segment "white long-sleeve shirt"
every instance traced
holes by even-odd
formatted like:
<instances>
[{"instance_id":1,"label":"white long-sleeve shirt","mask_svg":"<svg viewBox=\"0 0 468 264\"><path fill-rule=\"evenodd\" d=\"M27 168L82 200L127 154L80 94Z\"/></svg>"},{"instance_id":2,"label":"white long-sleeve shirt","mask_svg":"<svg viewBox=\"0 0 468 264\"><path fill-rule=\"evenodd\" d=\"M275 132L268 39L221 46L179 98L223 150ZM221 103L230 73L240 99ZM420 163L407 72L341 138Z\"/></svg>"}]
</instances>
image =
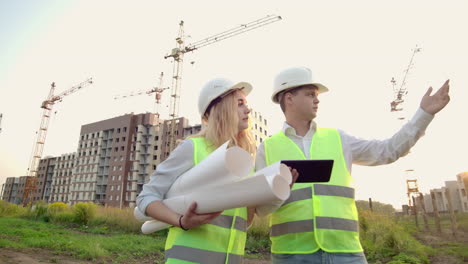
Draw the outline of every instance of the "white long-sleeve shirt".
<instances>
[{"instance_id":1,"label":"white long-sleeve shirt","mask_svg":"<svg viewBox=\"0 0 468 264\"><path fill-rule=\"evenodd\" d=\"M434 116L419 108L411 120L407 123L395 134L390 138L382 140L367 140L352 136L338 129L342 143L342 147L347 169L351 173L353 164L369 166L373 166L392 163L401 157L405 156L421 136L423 136L426 129L429 124L433 120ZM317 126L315 122L311 122L311 126L306 135L302 137L297 135L295 129L285 122L282 129L285 135L293 141L302 151L306 158L310 158L309 150L313 136L316 130ZM262 142L257 151L255 167L257 171L266 167L264 145ZM263 206L257 207L257 212L261 215L265 215L277 209L283 203L279 203L269 206Z\"/></svg>"},{"instance_id":2,"label":"white long-sleeve shirt","mask_svg":"<svg viewBox=\"0 0 468 264\"><path fill-rule=\"evenodd\" d=\"M166 194L172 185L180 175L189 170L194 166L193 157L194 148L192 140L184 140L173 150L167 159L159 164L154 172L150 177L150 181L143 185L143 189L137 197L137 207L144 215L147 207L152 201L162 201L165 197Z\"/></svg>"}]
</instances>

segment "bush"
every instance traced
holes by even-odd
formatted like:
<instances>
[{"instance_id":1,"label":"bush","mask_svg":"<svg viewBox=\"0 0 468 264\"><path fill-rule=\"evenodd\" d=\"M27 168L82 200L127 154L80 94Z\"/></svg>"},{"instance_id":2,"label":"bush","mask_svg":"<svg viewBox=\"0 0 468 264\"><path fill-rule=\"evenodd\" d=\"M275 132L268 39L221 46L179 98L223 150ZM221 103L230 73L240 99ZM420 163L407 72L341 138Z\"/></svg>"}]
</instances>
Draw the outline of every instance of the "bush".
<instances>
[{"instance_id":1,"label":"bush","mask_svg":"<svg viewBox=\"0 0 468 264\"><path fill-rule=\"evenodd\" d=\"M133 208L124 208L122 209L110 207L98 207L95 217L90 224L90 226L98 226L103 225L107 227L111 232L116 230L126 232L137 233L137 234L141 233L141 227L143 223L138 221L135 217Z\"/></svg>"},{"instance_id":2,"label":"bush","mask_svg":"<svg viewBox=\"0 0 468 264\"><path fill-rule=\"evenodd\" d=\"M90 220L94 217L96 211L96 207L97 207L94 203L90 202L85 203L81 202L79 202L73 206L73 210L75 218L75 222L79 224L87 225Z\"/></svg>"},{"instance_id":3,"label":"bush","mask_svg":"<svg viewBox=\"0 0 468 264\"><path fill-rule=\"evenodd\" d=\"M12 204L6 201L2 200L0 200L0 217L21 217L27 214L27 209L15 204Z\"/></svg>"},{"instance_id":4,"label":"bush","mask_svg":"<svg viewBox=\"0 0 468 264\"><path fill-rule=\"evenodd\" d=\"M56 202L54 203L49 205L47 209L47 215L49 218L51 222L64 224L67 223L72 223L73 221L73 214L70 209L68 205L62 202Z\"/></svg>"},{"instance_id":5,"label":"bush","mask_svg":"<svg viewBox=\"0 0 468 264\"><path fill-rule=\"evenodd\" d=\"M75 214L74 212L70 210L65 210L67 211L58 212L53 215L50 220L54 223L57 224L61 224L68 225L76 222L75 219Z\"/></svg>"},{"instance_id":6,"label":"bush","mask_svg":"<svg viewBox=\"0 0 468 264\"><path fill-rule=\"evenodd\" d=\"M372 201L373 212L376 213L388 215L393 215L396 211L392 205L383 203L376 201ZM356 203L358 210L366 211L370 211L370 206L368 201L362 200L357 200Z\"/></svg>"},{"instance_id":7,"label":"bush","mask_svg":"<svg viewBox=\"0 0 468 264\"><path fill-rule=\"evenodd\" d=\"M68 209L69 208L68 205L62 202L57 202L50 204L48 207L48 213L51 215L53 215L59 212L62 212Z\"/></svg>"},{"instance_id":8,"label":"bush","mask_svg":"<svg viewBox=\"0 0 468 264\"><path fill-rule=\"evenodd\" d=\"M31 207L30 208L30 215L36 220L42 220L46 222L50 221L49 220L49 216L47 214L47 204L43 201L38 201Z\"/></svg>"}]
</instances>

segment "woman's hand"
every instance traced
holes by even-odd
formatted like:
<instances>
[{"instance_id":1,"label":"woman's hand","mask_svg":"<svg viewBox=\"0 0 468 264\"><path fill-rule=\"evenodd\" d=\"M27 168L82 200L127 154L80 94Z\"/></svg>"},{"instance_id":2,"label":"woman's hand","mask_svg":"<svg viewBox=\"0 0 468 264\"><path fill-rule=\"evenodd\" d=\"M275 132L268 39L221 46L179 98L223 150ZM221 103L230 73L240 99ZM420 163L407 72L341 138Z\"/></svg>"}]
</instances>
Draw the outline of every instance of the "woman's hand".
<instances>
[{"instance_id":1,"label":"woman's hand","mask_svg":"<svg viewBox=\"0 0 468 264\"><path fill-rule=\"evenodd\" d=\"M210 222L221 214L223 212L218 212L202 214L197 214L195 211L197 207L197 203L193 202L189 207L186 212L182 217L180 220L181 226L182 224L183 229L188 229L196 227L200 225L206 224Z\"/></svg>"}]
</instances>

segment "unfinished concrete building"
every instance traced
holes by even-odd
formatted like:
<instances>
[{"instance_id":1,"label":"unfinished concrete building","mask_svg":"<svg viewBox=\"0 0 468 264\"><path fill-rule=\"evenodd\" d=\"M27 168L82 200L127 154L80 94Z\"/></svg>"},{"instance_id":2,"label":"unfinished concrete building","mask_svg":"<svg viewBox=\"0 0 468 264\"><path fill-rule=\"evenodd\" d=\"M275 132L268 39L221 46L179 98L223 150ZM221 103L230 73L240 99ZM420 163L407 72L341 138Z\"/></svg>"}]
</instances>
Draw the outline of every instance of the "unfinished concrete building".
<instances>
[{"instance_id":1,"label":"unfinished concrete building","mask_svg":"<svg viewBox=\"0 0 468 264\"><path fill-rule=\"evenodd\" d=\"M53 174L52 179L51 189L48 201L50 203L59 202L68 203L70 191L71 181L76 160L76 151L75 153L63 154L56 158L55 167Z\"/></svg>"}]
</instances>

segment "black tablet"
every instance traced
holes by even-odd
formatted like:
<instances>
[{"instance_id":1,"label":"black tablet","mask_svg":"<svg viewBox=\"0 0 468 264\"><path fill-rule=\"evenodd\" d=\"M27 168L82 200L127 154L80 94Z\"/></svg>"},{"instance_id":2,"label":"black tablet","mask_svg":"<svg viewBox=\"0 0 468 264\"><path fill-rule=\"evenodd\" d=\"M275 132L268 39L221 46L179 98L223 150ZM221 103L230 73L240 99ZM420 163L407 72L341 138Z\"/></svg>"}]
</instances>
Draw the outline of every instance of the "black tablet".
<instances>
[{"instance_id":1,"label":"black tablet","mask_svg":"<svg viewBox=\"0 0 468 264\"><path fill-rule=\"evenodd\" d=\"M322 159L320 160L282 160L281 162L288 166L297 170L299 174L299 178L295 181L299 183L318 182L328 182L330 179L333 166L334 160L328 159Z\"/></svg>"}]
</instances>

